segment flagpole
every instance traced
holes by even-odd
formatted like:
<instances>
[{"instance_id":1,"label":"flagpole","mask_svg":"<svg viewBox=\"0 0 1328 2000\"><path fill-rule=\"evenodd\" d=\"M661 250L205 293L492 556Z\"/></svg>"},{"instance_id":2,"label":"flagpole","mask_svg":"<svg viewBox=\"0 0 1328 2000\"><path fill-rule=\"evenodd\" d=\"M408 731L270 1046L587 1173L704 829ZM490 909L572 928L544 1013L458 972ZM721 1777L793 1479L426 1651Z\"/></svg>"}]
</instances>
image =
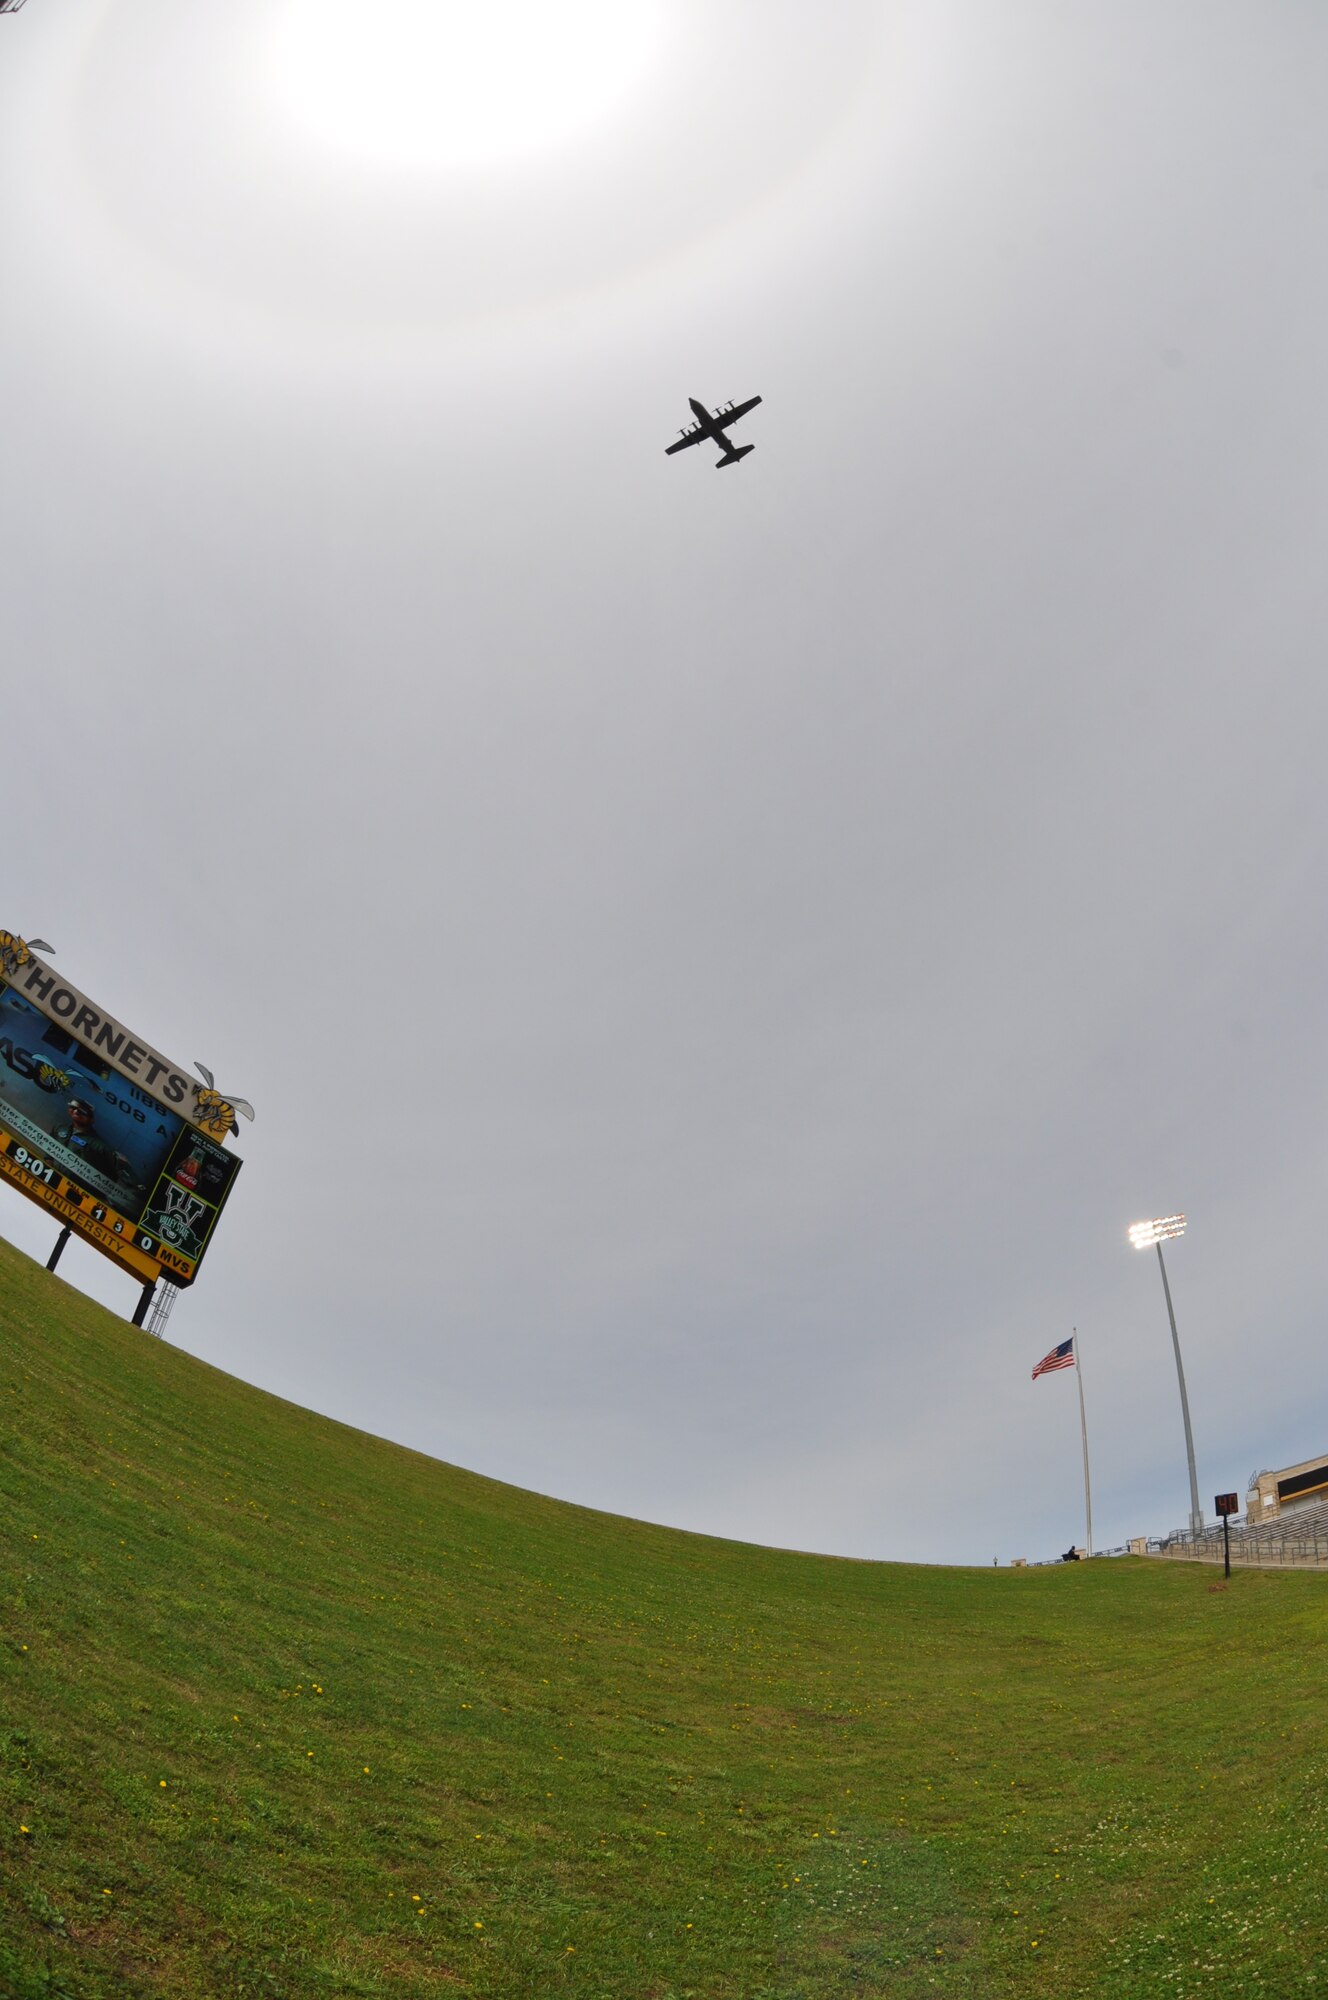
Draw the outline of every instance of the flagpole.
<instances>
[{"instance_id":1,"label":"flagpole","mask_svg":"<svg viewBox=\"0 0 1328 2000\"><path fill-rule=\"evenodd\" d=\"M1081 1359L1077 1336L1077 1327L1072 1332L1080 1405L1085 1495L1087 1551L1089 1558L1093 1556L1093 1545L1090 1476Z\"/></svg>"}]
</instances>

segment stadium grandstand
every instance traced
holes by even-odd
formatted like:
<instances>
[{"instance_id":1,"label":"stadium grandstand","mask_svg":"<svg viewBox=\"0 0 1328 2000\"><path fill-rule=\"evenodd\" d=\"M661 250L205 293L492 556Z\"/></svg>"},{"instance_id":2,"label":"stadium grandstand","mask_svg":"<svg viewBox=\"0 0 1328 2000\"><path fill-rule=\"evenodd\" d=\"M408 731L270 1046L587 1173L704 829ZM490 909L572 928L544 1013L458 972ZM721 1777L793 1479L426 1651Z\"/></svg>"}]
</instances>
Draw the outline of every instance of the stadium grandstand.
<instances>
[{"instance_id":1,"label":"stadium grandstand","mask_svg":"<svg viewBox=\"0 0 1328 2000\"><path fill-rule=\"evenodd\" d=\"M1278 1470L1260 1470L1248 1482L1245 1523L1231 1522L1230 1553L1233 1564L1328 1568L1328 1454ZM1220 1522L1196 1534L1183 1529L1147 1544L1147 1553L1182 1559L1223 1561L1223 1530Z\"/></svg>"}]
</instances>

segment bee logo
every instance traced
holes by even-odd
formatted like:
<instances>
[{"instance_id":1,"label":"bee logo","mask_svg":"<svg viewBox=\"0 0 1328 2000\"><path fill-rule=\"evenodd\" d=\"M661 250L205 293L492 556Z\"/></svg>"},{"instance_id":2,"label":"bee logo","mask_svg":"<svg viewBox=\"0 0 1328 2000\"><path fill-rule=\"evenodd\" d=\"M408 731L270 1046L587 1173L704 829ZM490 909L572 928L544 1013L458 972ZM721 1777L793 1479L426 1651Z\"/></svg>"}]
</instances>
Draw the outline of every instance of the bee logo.
<instances>
[{"instance_id":1,"label":"bee logo","mask_svg":"<svg viewBox=\"0 0 1328 2000\"><path fill-rule=\"evenodd\" d=\"M29 942L7 931L0 930L0 970L8 977L12 978L25 966L30 963L34 951L53 952L54 948L40 939Z\"/></svg>"},{"instance_id":2,"label":"bee logo","mask_svg":"<svg viewBox=\"0 0 1328 2000\"><path fill-rule=\"evenodd\" d=\"M240 1113L252 1121L255 1114L252 1106L245 1100L237 1097L229 1099L216 1089L213 1075L205 1066L196 1061L195 1066L208 1088L197 1092L195 1123L206 1133L220 1142L230 1134L239 1132L235 1113Z\"/></svg>"},{"instance_id":3,"label":"bee logo","mask_svg":"<svg viewBox=\"0 0 1328 2000\"><path fill-rule=\"evenodd\" d=\"M234 1107L229 1103L214 1089L206 1089L199 1092L196 1104L196 1116L194 1122L204 1131L219 1141L238 1129L234 1115Z\"/></svg>"},{"instance_id":4,"label":"bee logo","mask_svg":"<svg viewBox=\"0 0 1328 2000\"><path fill-rule=\"evenodd\" d=\"M62 1092L69 1088L71 1081L70 1074L47 1062L42 1062L37 1070L35 1079L41 1089L51 1093Z\"/></svg>"}]
</instances>

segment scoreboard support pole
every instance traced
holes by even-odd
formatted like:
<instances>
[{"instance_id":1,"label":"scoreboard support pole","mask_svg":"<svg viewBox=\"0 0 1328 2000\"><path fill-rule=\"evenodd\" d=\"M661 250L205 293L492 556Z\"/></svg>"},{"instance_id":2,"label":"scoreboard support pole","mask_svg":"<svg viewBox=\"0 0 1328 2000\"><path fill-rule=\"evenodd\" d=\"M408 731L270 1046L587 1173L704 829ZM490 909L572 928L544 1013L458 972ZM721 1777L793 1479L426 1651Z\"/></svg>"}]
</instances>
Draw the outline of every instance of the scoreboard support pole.
<instances>
[{"instance_id":1,"label":"scoreboard support pole","mask_svg":"<svg viewBox=\"0 0 1328 2000\"><path fill-rule=\"evenodd\" d=\"M139 1302L133 1314L131 1323L135 1326L141 1328L144 1324L148 1312L156 1289L156 1281L152 1280L144 1283Z\"/></svg>"},{"instance_id":2,"label":"scoreboard support pole","mask_svg":"<svg viewBox=\"0 0 1328 2000\"><path fill-rule=\"evenodd\" d=\"M72 1231L70 1226L66 1224L60 1232L47 1262L46 1268L48 1272L55 1272L63 1251L70 1238Z\"/></svg>"}]
</instances>

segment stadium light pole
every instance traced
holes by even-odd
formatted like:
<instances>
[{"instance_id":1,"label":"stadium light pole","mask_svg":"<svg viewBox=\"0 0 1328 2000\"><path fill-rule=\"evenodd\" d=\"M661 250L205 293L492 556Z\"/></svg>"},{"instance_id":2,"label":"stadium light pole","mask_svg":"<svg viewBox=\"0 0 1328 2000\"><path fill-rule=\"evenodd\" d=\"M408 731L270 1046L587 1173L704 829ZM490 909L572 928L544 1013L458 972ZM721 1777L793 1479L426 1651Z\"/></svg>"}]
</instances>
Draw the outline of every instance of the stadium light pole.
<instances>
[{"instance_id":1,"label":"stadium light pole","mask_svg":"<svg viewBox=\"0 0 1328 2000\"><path fill-rule=\"evenodd\" d=\"M1191 1502L1190 1528L1197 1536L1203 1532L1204 1520L1199 1498L1190 1415L1180 1347L1162 1248L1163 1241L1180 1237L1186 1228L1184 1213L1136 1223L1128 1231L1130 1242L1138 1249L1156 1248L1168 1313L1177 1371L1186 1446Z\"/></svg>"}]
</instances>

